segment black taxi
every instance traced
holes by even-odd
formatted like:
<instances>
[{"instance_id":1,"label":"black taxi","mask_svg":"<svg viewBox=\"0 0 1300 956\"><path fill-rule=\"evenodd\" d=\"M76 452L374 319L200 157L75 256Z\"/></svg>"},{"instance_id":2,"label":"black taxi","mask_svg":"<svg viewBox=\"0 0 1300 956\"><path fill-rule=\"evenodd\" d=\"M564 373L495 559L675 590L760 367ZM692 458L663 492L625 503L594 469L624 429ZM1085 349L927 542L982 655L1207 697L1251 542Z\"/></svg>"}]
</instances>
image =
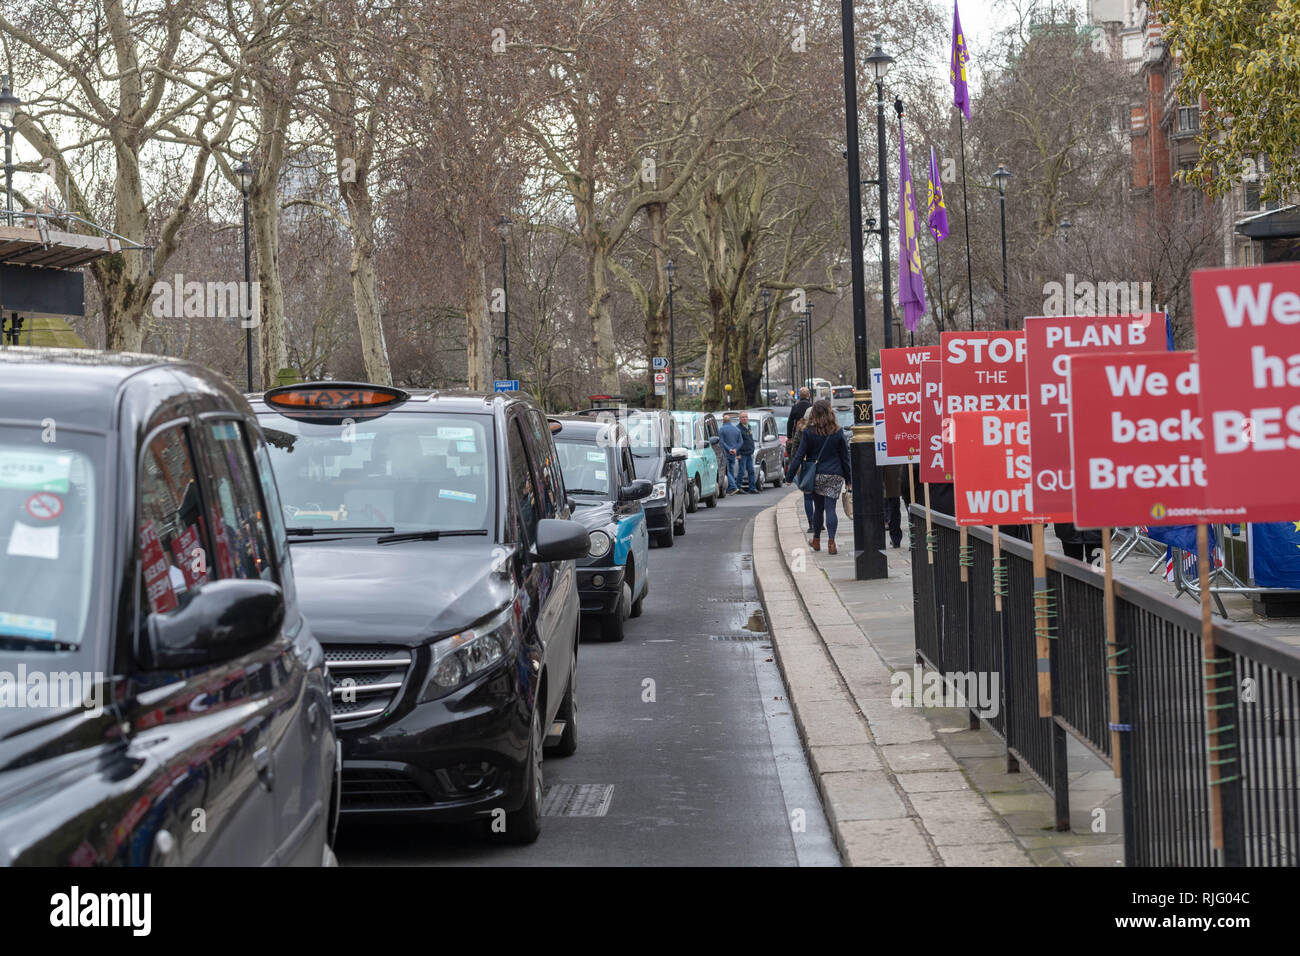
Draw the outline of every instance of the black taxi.
<instances>
[{"instance_id":1,"label":"black taxi","mask_svg":"<svg viewBox=\"0 0 1300 956\"><path fill-rule=\"evenodd\" d=\"M329 661L336 726L344 747L342 812L345 818L482 819L490 836L509 842L532 842L540 831L544 748L563 756L576 750L579 604L573 560L588 555L588 529L572 520L548 421L524 395L400 389L365 383L318 382L279 387L253 399L282 495L303 604Z\"/></svg>"},{"instance_id":2,"label":"black taxi","mask_svg":"<svg viewBox=\"0 0 1300 956\"><path fill-rule=\"evenodd\" d=\"M199 366L151 356L14 348L0 350L0 807L0 863L22 865L243 865L328 863L337 805L339 764L323 655L300 610L281 511L261 432L245 399L221 377Z\"/></svg>"}]
</instances>

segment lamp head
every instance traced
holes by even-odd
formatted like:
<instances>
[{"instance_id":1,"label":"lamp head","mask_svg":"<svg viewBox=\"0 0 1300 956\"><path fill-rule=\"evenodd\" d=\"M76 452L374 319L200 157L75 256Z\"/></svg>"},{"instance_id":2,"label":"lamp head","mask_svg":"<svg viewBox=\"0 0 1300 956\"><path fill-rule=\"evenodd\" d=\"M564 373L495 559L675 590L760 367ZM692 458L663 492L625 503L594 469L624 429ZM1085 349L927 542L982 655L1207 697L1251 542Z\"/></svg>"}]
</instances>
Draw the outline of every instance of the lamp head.
<instances>
[{"instance_id":1,"label":"lamp head","mask_svg":"<svg viewBox=\"0 0 1300 956\"><path fill-rule=\"evenodd\" d=\"M252 176L252 169L245 157L234 170L240 187L241 192L247 192L251 184Z\"/></svg>"},{"instance_id":2,"label":"lamp head","mask_svg":"<svg viewBox=\"0 0 1300 956\"><path fill-rule=\"evenodd\" d=\"M994 183L997 187L1000 195L1005 195L1006 185L1013 174L1006 168L1005 164L1000 164L998 168L993 174Z\"/></svg>"},{"instance_id":3,"label":"lamp head","mask_svg":"<svg viewBox=\"0 0 1300 956\"><path fill-rule=\"evenodd\" d=\"M881 34L875 34L875 47L870 55L866 59L867 64L871 67L875 80L879 83L883 81L895 59L885 53L881 46Z\"/></svg>"},{"instance_id":4,"label":"lamp head","mask_svg":"<svg viewBox=\"0 0 1300 956\"><path fill-rule=\"evenodd\" d=\"M21 101L11 90L11 80L9 75L5 75L0 90L0 125L11 126Z\"/></svg>"}]
</instances>

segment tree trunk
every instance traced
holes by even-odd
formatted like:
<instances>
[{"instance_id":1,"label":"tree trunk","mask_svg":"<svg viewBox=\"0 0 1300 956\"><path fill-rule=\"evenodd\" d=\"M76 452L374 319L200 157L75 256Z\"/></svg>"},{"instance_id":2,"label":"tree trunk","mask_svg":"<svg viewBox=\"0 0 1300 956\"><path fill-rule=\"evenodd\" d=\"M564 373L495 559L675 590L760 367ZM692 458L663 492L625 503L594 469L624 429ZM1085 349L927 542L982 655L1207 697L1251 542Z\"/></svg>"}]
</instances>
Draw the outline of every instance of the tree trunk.
<instances>
[{"instance_id":1,"label":"tree trunk","mask_svg":"<svg viewBox=\"0 0 1300 956\"><path fill-rule=\"evenodd\" d=\"M284 305L284 291L279 268L278 206L277 169L260 175L249 196L251 225L256 253L256 278L260 307L256 337L260 348L259 372L261 389L275 387L277 373L288 365Z\"/></svg>"},{"instance_id":2,"label":"tree trunk","mask_svg":"<svg viewBox=\"0 0 1300 956\"><path fill-rule=\"evenodd\" d=\"M610 291L608 281L608 252L601 242L588 247L588 266L589 300L588 315L592 332L592 350L595 357L598 385L602 393L613 395L621 393L613 343L612 319L609 309Z\"/></svg>"},{"instance_id":3,"label":"tree trunk","mask_svg":"<svg viewBox=\"0 0 1300 956\"><path fill-rule=\"evenodd\" d=\"M467 388L478 391L492 391L493 354L492 325L487 292L486 267L480 232L475 228L470 228L466 233L462 245L462 257L464 265L465 293Z\"/></svg>"},{"instance_id":4,"label":"tree trunk","mask_svg":"<svg viewBox=\"0 0 1300 956\"><path fill-rule=\"evenodd\" d=\"M656 203L646 207L651 247L654 251L655 285L647 300L646 329L647 363L646 383L647 407L669 408L671 386L663 397L655 396L653 356L666 356L673 362L676 357L669 354L669 331L667 263L667 205L662 203ZM668 373L675 378L678 370L671 368Z\"/></svg>"},{"instance_id":5,"label":"tree trunk","mask_svg":"<svg viewBox=\"0 0 1300 956\"><path fill-rule=\"evenodd\" d=\"M376 289L375 246L373 211L370 198L358 171L357 182L350 184L353 188L345 192L352 229L353 244L350 269L364 367L369 381L377 384L392 385L391 368L384 338Z\"/></svg>"}]
</instances>

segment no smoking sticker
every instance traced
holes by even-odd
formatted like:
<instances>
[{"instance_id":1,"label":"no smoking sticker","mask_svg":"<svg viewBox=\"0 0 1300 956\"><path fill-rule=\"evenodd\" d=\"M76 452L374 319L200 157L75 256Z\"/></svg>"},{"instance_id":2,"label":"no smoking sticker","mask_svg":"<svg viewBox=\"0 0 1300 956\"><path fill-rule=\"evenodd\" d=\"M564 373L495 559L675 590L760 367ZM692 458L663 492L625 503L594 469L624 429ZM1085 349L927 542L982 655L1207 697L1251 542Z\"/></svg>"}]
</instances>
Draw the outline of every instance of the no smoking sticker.
<instances>
[{"instance_id":1,"label":"no smoking sticker","mask_svg":"<svg viewBox=\"0 0 1300 956\"><path fill-rule=\"evenodd\" d=\"M63 504L62 499L57 495L50 493L35 493L28 498L25 504L25 509L30 516L38 520L51 520L58 517L62 513Z\"/></svg>"}]
</instances>

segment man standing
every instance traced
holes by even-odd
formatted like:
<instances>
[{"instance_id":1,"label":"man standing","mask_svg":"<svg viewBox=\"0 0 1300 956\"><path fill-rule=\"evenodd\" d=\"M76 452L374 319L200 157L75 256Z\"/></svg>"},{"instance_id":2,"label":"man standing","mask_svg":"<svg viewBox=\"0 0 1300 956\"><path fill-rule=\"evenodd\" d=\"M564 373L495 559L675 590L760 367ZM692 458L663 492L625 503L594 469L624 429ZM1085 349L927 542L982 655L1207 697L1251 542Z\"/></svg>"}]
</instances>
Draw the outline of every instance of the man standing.
<instances>
[{"instance_id":1,"label":"man standing","mask_svg":"<svg viewBox=\"0 0 1300 956\"><path fill-rule=\"evenodd\" d=\"M719 437L726 456L727 466L728 493L734 493L738 488L736 475L738 462L738 457L742 442L741 430L736 426L730 413L726 413L719 429Z\"/></svg>"},{"instance_id":2,"label":"man standing","mask_svg":"<svg viewBox=\"0 0 1300 956\"><path fill-rule=\"evenodd\" d=\"M738 457L739 463L738 471L741 489L750 494L758 494L755 478L754 459L755 442L749 423L749 415L745 412L740 412L739 430L741 435L741 444Z\"/></svg>"},{"instance_id":3,"label":"man standing","mask_svg":"<svg viewBox=\"0 0 1300 956\"><path fill-rule=\"evenodd\" d=\"M798 394L798 399L792 408L787 423L787 435L788 443L794 441L794 432L796 423L801 420L811 406L810 398L811 394L808 387L800 387ZM790 453L793 453L794 449L788 445Z\"/></svg>"}]
</instances>

